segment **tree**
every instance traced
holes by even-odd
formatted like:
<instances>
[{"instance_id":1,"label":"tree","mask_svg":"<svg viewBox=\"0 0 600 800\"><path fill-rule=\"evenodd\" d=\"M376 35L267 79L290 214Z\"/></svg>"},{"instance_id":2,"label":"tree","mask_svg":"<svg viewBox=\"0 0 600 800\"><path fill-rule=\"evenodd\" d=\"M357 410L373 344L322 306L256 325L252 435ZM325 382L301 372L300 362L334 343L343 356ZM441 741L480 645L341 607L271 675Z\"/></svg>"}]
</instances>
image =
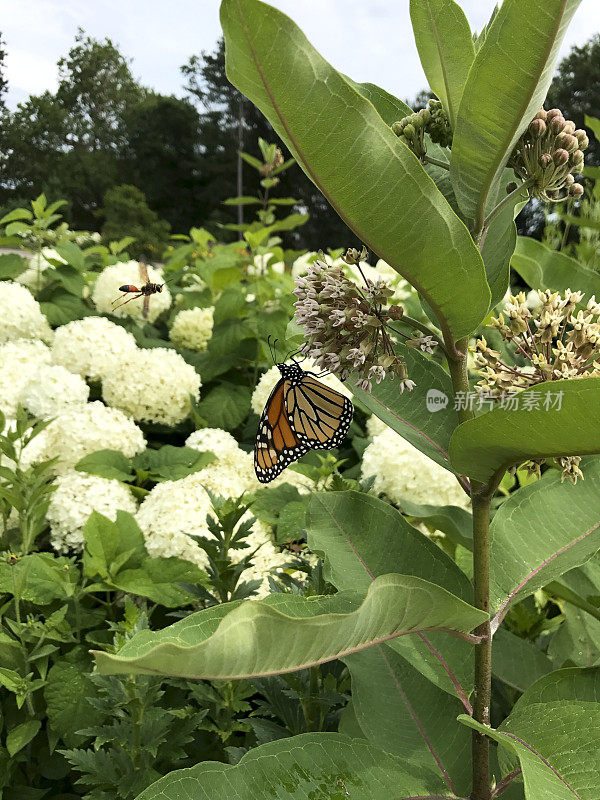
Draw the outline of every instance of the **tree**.
<instances>
[{"instance_id":1,"label":"tree","mask_svg":"<svg viewBox=\"0 0 600 800\"><path fill-rule=\"evenodd\" d=\"M600 117L600 34L596 34L583 45L572 47L571 52L560 63L549 90L546 108L556 107L561 109L565 118L573 120L579 128L585 127L584 115ZM600 165L600 142L594 137L590 135L590 144L586 154L586 163L593 165Z\"/></svg>"},{"instance_id":2,"label":"tree","mask_svg":"<svg viewBox=\"0 0 600 800\"><path fill-rule=\"evenodd\" d=\"M135 242L126 249L135 257L145 256L155 259L160 258L168 242L170 227L169 223L158 218L157 214L147 206L145 195L136 187L127 183L112 187L105 193L103 209L98 214L105 219L101 232L106 241L117 241L127 236L135 236Z\"/></svg>"},{"instance_id":3,"label":"tree","mask_svg":"<svg viewBox=\"0 0 600 800\"><path fill-rule=\"evenodd\" d=\"M123 171L127 181L136 185L143 191L151 208L170 223L174 229L183 232L202 221L198 196L201 177L199 125L200 121L197 110L190 101L151 93L141 101L128 108L125 113L125 127L127 143L123 160Z\"/></svg>"},{"instance_id":4,"label":"tree","mask_svg":"<svg viewBox=\"0 0 600 800\"><path fill-rule=\"evenodd\" d=\"M5 108L5 96L8 89L8 81L5 76L4 72L5 68L6 50L4 49L5 43L0 32L0 115Z\"/></svg>"},{"instance_id":5,"label":"tree","mask_svg":"<svg viewBox=\"0 0 600 800\"><path fill-rule=\"evenodd\" d=\"M201 176L198 199L203 218L216 222L234 222L232 211L222 206L224 198L238 194L237 177L237 154L240 149L253 153L257 150L257 141L259 136L268 141L276 141L286 158L290 156L270 125L256 107L228 82L225 73L224 42L220 39L214 52L194 56L180 69L186 81L185 88L200 108ZM309 221L300 229L298 246L314 249L355 245L358 241L306 175L297 167L283 174L278 189L279 196L295 196L311 215ZM247 184L250 171L245 169L243 175L243 194L253 194L256 186Z\"/></svg>"}]
</instances>

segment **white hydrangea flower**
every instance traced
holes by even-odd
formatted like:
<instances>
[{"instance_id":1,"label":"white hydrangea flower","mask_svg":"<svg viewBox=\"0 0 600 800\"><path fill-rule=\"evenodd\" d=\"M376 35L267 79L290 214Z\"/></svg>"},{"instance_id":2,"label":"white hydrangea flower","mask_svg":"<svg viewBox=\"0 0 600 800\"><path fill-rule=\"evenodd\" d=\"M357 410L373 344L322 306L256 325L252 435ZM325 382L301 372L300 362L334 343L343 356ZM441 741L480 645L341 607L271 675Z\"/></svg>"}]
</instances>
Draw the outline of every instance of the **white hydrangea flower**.
<instances>
[{"instance_id":1,"label":"white hydrangea flower","mask_svg":"<svg viewBox=\"0 0 600 800\"><path fill-rule=\"evenodd\" d=\"M128 488L116 480L107 479L71 470L59 476L56 481L57 488L51 497L47 515L51 533L51 543L54 549L60 553L65 553L71 550L81 550L84 541L82 533L84 526L92 512L96 511L114 521L118 510L122 510L135 515L137 504Z\"/></svg>"},{"instance_id":2,"label":"white hydrangea flower","mask_svg":"<svg viewBox=\"0 0 600 800\"><path fill-rule=\"evenodd\" d=\"M41 419L49 419L76 406L86 405L89 394L89 388L86 382L79 376L70 372L62 366L52 365L41 365L25 386L21 394L21 404L33 415Z\"/></svg>"},{"instance_id":3,"label":"white hydrangea flower","mask_svg":"<svg viewBox=\"0 0 600 800\"><path fill-rule=\"evenodd\" d=\"M0 345L0 409L8 417L14 416L25 386L34 378L42 366L49 365L51 361L50 349L41 341L24 339L18 339L13 341Z\"/></svg>"},{"instance_id":4,"label":"white hydrangea flower","mask_svg":"<svg viewBox=\"0 0 600 800\"><path fill-rule=\"evenodd\" d=\"M257 254L254 258L254 263L247 266L247 273L249 276L256 275L263 275L267 270L272 270L274 273L281 274L285 273L285 266L284 262L274 262L274 253L269 252L265 254Z\"/></svg>"},{"instance_id":5,"label":"white hydrangea flower","mask_svg":"<svg viewBox=\"0 0 600 800\"><path fill-rule=\"evenodd\" d=\"M169 338L177 347L186 348L199 352L207 350L207 344L211 337L214 323L214 306L205 308L193 308L178 312L169 333Z\"/></svg>"},{"instance_id":6,"label":"white hydrangea flower","mask_svg":"<svg viewBox=\"0 0 600 800\"><path fill-rule=\"evenodd\" d=\"M157 484L143 500L136 515L137 522L144 534L149 555L153 557L169 557L174 556L191 561L202 568L206 568L208 560L205 552L193 537L211 537L206 522L206 517L213 507L200 479L201 471L176 481L167 481Z\"/></svg>"},{"instance_id":7,"label":"white hydrangea flower","mask_svg":"<svg viewBox=\"0 0 600 800\"><path fill-rule=\"evenodd\" d=\"M71 372L96 380L106 374L119 370L123 361L136 354L138 349L133 335L120 326L103 317L90 316L83 319L70 322L56 329L52 349L52 358L55 363L66 368Z\"/></svg>"},{"instance_id":8,"label":"white hydrangea flower","mask_svg":"<svg viewBox=\"0 0 600 800\"><path fill-rule=\"evenodd\" d=\"M236 455L241 451L237 442L231 434L221 429L213 428L205 428L194 431L185 442L185 446L196 449L201 452L207 451L215 453L222 457L226 451L233 451Z\"/></svg>"},{"instance_id":9,"label":"white hydrangea flower","mask_svg":"<svg viewBox=\"0 0 600 800\"><path fill-rule=\"evenodd\" d=\"M376 433L364 452L362 462L362 478L368 478L374 475L373 492L385 494L392 502L400 504L403 499L419 504L469 506L468 498L452 474L423 454L407 441L387 426L381 432L377 432L381 424L377 419L372 417L369 426L369 433Z\"/></svg>"},{"instance_id":10,"label":"white hydrangea flower","mask_svg":"<svg viewBox=\"0 0 600 800\"><path fill-rule=\"evenodd\" d=\"M52 332L39 304L27 288L11 281L0 281L0 344L17 339L40 339L45 342L50 342L52 338Z\"/></svg>"},{"instance_id":11,"label":"white hydrangea flower","mask_svg":"<svg viewBox=\"0 0 600 800\"><path fill-rule=\"evenodd\" d=\"M117 450L130 458L145 449L145 440L142 432L135 422L117 409L109 408L99 401L95 401L84 406L78 406L59 415L34 439L23 449L23 461L26 465L49 459L57 456L59 460L54 467L55 474L60 474L74 467L77 462L85 456L98 450L107 449Z\"/></svg>"},{"instance_id":12,"label":"white hydrangea flower","mask_svg":"<svg viewBox=\"0 0 600 800\"><path fill-rule=\"evenodd\" d=\"M102 376L102 391L104 400L111 406L119 409L138 421L151 422L174 426L186 419L191 410L190 395L198 400L201 383L199 373L175 351L165 348L152 348L138 351L120 364L118 368Z\"/></svg>"},{"instance_id":13,"label":"white hydrangea flower","mask_svg":"<svg viewBox=\"0 0 600 800\"><path fill-rule=\"evenodd\" d=\"M273 389L281 377L281 374L277 366L273 366L261 376L254 390L251 400L251 407L258 415L262 414L267 401ZM336 376L330 374L318 379L320 381L349 398L353 397L350 391ZM319 373L319 369L315 367L314 363L311 358L307 358L300 362L302 367L306 371Z\"/></svg>"},{"instance_id":14,"label":"white hydrangea flower","mask_svg":"<svg viewBox=\"0 0 600 800\"><path fill-rule=\"evenodd\" d=\"M52 259L63 264L68 263L54 249L48 248L43 248L41 252L35 253L29 260L28 268L15 279L19 283L35 292L39 291L47 285L49 280L44 274L45 271L53 266L48 259Z\"/></svg>"},{"instance_id":15,"label":"white hydrangea flower","mask_svg":"<svg viewBox=\"0 0 600 800\"><path fill-rule=\"evenodd\" d=\"M92 294L92 299L99 313L106 313L121 318L130 317L143 323L143 298L136 299L114 310L112 303L120 297L119 286L124 285L140 286L139 262L133 260L128 262L120 262L105 268L98 276ZM147 322L154 322L159 315L170 307L172 302L171 295L167 286L163 286L162 292L151 295ZM151 283L163 283L162 272L148 264L148 275Z\"/></svg>"}]
</instances>

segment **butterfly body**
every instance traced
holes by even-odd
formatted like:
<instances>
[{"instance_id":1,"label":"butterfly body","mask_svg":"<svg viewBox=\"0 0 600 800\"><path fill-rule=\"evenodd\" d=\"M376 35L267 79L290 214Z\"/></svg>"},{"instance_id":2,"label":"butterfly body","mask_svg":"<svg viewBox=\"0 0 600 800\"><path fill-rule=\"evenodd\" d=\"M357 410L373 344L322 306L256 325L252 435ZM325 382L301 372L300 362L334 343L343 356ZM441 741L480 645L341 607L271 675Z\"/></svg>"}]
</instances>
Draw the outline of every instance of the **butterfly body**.
<instances>
[{"instance_id":1,"label":"butterfly body","mask_svg":"<svg viewBox=\"0 0 600 800\"><path fill-rule=\"evenodd\" d=\"M310 449L333 449L341 444L347 433L353 414L353 404L343 395L323 383L312 373L304 371L297 362L276 364L282 376L270 395L260 420L254 451L254 461L256 476L261 483L269 483L291 463L297 460Z\"/></svg>"}]
</instances>

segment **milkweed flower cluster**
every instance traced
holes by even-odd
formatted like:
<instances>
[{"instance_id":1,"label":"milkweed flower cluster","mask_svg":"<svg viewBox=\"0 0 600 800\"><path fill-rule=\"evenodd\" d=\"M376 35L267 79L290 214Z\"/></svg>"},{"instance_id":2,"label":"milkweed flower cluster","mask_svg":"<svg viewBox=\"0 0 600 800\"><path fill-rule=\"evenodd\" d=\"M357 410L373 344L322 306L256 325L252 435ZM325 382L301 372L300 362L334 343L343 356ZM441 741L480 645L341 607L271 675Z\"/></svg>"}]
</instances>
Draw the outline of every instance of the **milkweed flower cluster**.
<instances>
[{"instance_id":1,"label":"milkweed flower cluster","mask_svg":"<svg viewBox=\"0 0 600 800\"><path fill-rule=\"evenodd\" d=\"M175 317L169 333L170 340L179 348L186 348L199 352L205 351L212 334L214 323L214 306L205 308L196 308L179 311Z\"/></svg>"},{"instance_id":2,"label":"milkweed flower cluster","mask_svg":"<svg viewBox=\"0 0 600 800\"><path fill-rule=\"evenodd\" d=\"M401 506L403 500L421 504L468 506L469 499L456 480L453 474L422 453L376 417L370 417L367 427L372 440L363 453L361 472L363 479L374 478L372 489L376 494L384 494L394 503Z\"/></svg>"},{"instance_id":3,"label":"milkweed flower cluster","mask_svg":"<svg viewBox=\"0 0 600 800\"><path fill-rule=\"evenodd\" d=\"M558 108L547 111L541 108L520 139L508 163L513 169L516 176L531 183L530 193L537 198L552 202L561 202L571 197L581 196L584 191L583 186L575 181L575 175L582 173L584 162L584 151L590 144L585 130L576 129L574 121L566 120Z\"/></svg>"},{"instance_id":4,"label":"milkweed flower cluster","mask_svg":"<svg viewBox=\"0 0 600 800\"><path fill-rule=\"evenodd\" d=\"M110 314L116 317L123 318L130 317L143 323L143 297L132 301L114 310L113 302L120 296L119 287L126 284L140 286L139 262L133 260L128 262L122 262L106 267L98 276L92 294L92 300L98 312ZM147 321L151 323L155 321L160 314L170 308L172 301L171 295L167 286L163 286L162 292L151 295L150 300ZM151 283L163 283L162 273L148 264L148 275Z\"/></svg>"},{"instance_id":5,"label":"milkweed flower cluster","mask_svg":"<svg viewBox=\"0 0 600 800\"><path fill-rule=\"evenodd\" d=\"M251 402L251 407L256 414L261 414L273 389L281 377L281 374L277 366L273 366L261 376L252 395ZM348 388L337 378L333 375L326 375L319 379L323 383L347 397L351 398L352 394ZM304 371L314 372L318 370L312 359L308 358L300 362Z\"/></svg>"},{"instance_id":6,"label":"milkweed flower cluster","mask_svg":"<svg viewBox=\"0 0 600 800\"><path fill-rule=\"evenodd\" d=\"M129 489L118 481L70 470L57 477L55 484L56 488L51 497L46 517L50 527L50 535L53 548L60 553L81 550L84 543L83 529L91 513L95 511L114 521L118 510L122 510L135 515L137 505Z\"/></svg>"},{"instance_id":7,"label":"milkweed flower cluster","mask_svg":"<svg viewBox=\"0 0 600 800\"><path fill-rule=\"evenodd\" d=\"M74 407L86 405L89 394L89 388L86 382L78 375L70 372L62 366L52 365L41 365L22 390L21 397L21 404L35 417L46 420L54 417Z\"/></svg>"},{"instance_id":8,"label":"milkweed flower cluster","mask_svg":"<svg viewBox=\"0 0 600 800\"><path fill-rule=\"evenodd\" d=\"M477 340L475 350L475 364L482 378L477 385L478 392L499 402L507 396L547 381L600 376L600 305L592 296L585 309L578 308L584 299L583 293L567 290L562 294L548 290L537 292L539 303L534 306L523 293L509 296L504 312L493 318L489 326L498 332L512 354L512 361L508 364L500 352L490 347L484 336ZM562 458L563 479L567 477L573 482L582 476L579 469L580 457L571 456ZM533 465L533 471L539 472L539 461Z\"/></svg>"},{"instance_id":9,"label":"milkweed flower cluster","mask_svg":"<svg viewBox=\"0 0 600 800\"><path fill-rule=\"evenodd\" d=\"M3 322L0 326L0 344L9 341L17 339L38 339L49 343L52 339L52 332L39 304L27 288L11 281L0 281L0 318Z\"/></svg>"},{"instance_id":10,"label":"milkweed flower cluster","mask_svg":"<svg viewBox=\"0 0 600 800\"><path fill-rule=\"evenodd\" d=\"M381 279L374 281L366 279L362 288L347 277L342 267L330 267L322 260L309 265L307 275L296 278L295 320L303 328L307 342L307 352L320 370L327 370L345 380L354 372L360 388L371 392L373 382L380 383L389 371L400 378L399 391L411 390L415 384L408 378L405 362L395 354L388 330L390 323L402 317L403 309L396 305L386 307L394 291ZM349 263L359 264L358 254L351 253L346 257Z\"/></svg>"},{"instance_id":11,"label":"milkweed flower cluster","mask_svg":"<svg viewBox=\"0 0 600 800\"><path fill-rule=\"evenodd\" d=\"M0 345L0 410L8 417L14 416L18 406L22 399L22 393L41 368L51 363L51 353L49 348L40 340L19 339Z\"/></svg>"},{"instance_id":12,"label":"milkweed flower cluster","mask_svg":"<svg viewBox=\"0 0 600 800\"><path fill-rule=\"evenodd\" d=\"M22 458L24 466L58 457L53 469L56 474L61 474L74 467L77 462L85 456L98 450L107 449L118 450L128 457L132 457L145 449L145 441L142 431L130 418L117 409L109 408L99 401L95 401L82 406L78 406L59 415L34 439L23 449Z\"/></svg>"},{"instance_id":13,"label":"milkweed flower cluster","mask_svg":"<svg viewBox=\"0 0 600 800\"><path fill-rule=\"evenodd\" d=\"M174 350L165 348L153 348L151 349L139 349L122 360L118 368L102 375L102 392L104 400L111 406L120 410L137 421L156 423L172 426L182 422L189 414L191 410L190 395L198 400L201 383L199 373Z\"/></svg>"},{"instance_id":14,"label":"milkweed flower cluster","mask_svg":"<svg viewBox=\"0 0 600 800\"><path fill-rule=\"evenodd\" d=\"M56 329L52 349L52 358L55 363L64 367L72 372L93 380L99 380L102 376L118 370L121 363L138 352L134 337L122 327L103 317L90 316L83 319L70 322Z\"/></svg>"}]
</instances>

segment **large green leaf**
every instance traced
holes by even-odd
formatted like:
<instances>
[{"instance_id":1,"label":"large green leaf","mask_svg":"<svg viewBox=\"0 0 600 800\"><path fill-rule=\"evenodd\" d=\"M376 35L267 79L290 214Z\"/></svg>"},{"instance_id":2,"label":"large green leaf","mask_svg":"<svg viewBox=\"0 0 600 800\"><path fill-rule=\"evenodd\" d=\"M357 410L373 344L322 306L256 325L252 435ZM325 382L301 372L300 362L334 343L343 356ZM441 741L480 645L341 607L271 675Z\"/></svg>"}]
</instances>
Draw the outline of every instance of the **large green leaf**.
<instances>
[{"instance_id":1,"label":"large green leaf","mask_svg":"<svg viewBox=\"0 0 600 800\"><path fill-rule=\"evenodd\" d=\"M365 593L375 578L391 571L411 575L434 582L465 601L472 597L472 586L455 562L429 539L406 522L400 513L388 504L372 496L355 492L316 493L310 500L307 521L308 542L311 549L325 554L325 576L339 590L354 589ZM421 633L393 642L391 646L444 691L466 698L472 687L472 647L465 642L441 633Z\"/></svg>"},{"instance_id":2,"label":"large green leaf","mask_svg":"<svg viewBox=\"0 0 600 800\"><path fill-rule=\"evenodd\" d=\"M562 38L580 0L505 0L486 33L485 40L477 52L466 83L457 117L452 149L451 170L457 199L465 216L476 221L478 229L483 222L490 193L495 186L518 138L543 103L551 79Z\"/></svg>"},{"instance_id":3,"label":"large green leaf","mask_svg":"<svg viewBox=\"0 0 600 800\"><path fill-rule=\"evenodd\" d=\"M513 634L501 626L495 633L493 647L493 674L503 682L519 691L524 691L543 675L552 671L553 667L552 661L532 643Z\"/></svg>"},{"instance_id":4,"label":"large green leaf","mask_svg":"<svg viewBox=\"0 0 600 800\"><path fill-rule=\"evenodd\" d=\"M452 0L411 0L410 11L415 39L422 66L432 90L441 101L448 114L451 127L455 127L457 114L467 77L475 56L474 45L468 21L460 6Z\"/></svg>"},{"instance_id":5,"label":"large green leaf","mask_svg":"<svg viewBox=\"0 0 600 800\"><path fill-rule=\"evenodd\" d=\"M224 0L220 11L226 43L226 67L229 80L262 110L307 174L357 236L415 286L436 313L445 333L459 338L473 331L485 316L490 299L481 258L466 229L411 151L392 133L370 101L360 94L318 54L295 24L281 12L256 0Z\"/></svg>"},{"instance_id":6,"label":"large green leaf","mask_svg":"<svg viewBox=\"0 0 600 800\"><path fill-rule=\"evenodd\" d=\"M455 722L462 709L458 700L426 679L400 655L384 644L344 658L352 678L353 709L360 728L368 740L409 762L418 763L422 769L433 769L439 772L446 785L446 791L467 795L471 777L470 751L471 747L471 736Z\"/></svg>"},{"instance_id":7,"label":"large green leaf","mask_svg":"<svg viewBox=\"0 0 600 800\"><path fill-rule=\"evenodd\" d=\"M282 594L269 595L265 600L228 604L198 612L160 631L137 633L116 655L95 652L99 670L106 673L137 673L175 675L193 678L230 679L288 672L325 662L407 633L440 628L468 632L487 616L440 587L412 576L392 574L380 577L370 584L366 597L353 591L313 598Z\"/></svg>"},{"instance_id":8,"label":"large green leaf","mask_svg":"<svg viewBox=\"0 0 600 800\"><path fill-rule=\"evenodd\" d=\"M497 731L478 723L471 717L463 715L458 719L468 726L490 737L519 758L527 800L596 800L600 795L600 704L594 703L563 700L559 701L527 704L522 713L514 710Z\"/></svg>"},{"instance_id":9,"label":"large green leaf","mask_svg":"<svg viewBox=\"0 0 600 800\"><path fill-rule=\"evenodd\" d=\"M492 221L487 230L481 247L481 251L492 296L491 303L492 308L502 300L509 288L511 259L518 239L515 218L525 204L528 198L527 190L524 190L508 203ZM494 202L500 202L506 195L505 187L508 181L512 180L511 170L506 169L502 179L499 183L497 196Z\"/></svg>"},{"instance_id":10,"label":"large green leaf","mask_svg":"<svg viewBox=\"0 0 600 800\"><path fill-rule=\"evenodd\" d=\"M474 419L464 422L455 430L450 443L450 456L456 471L481 481L486 481L497 471L532 458L554 457L573 455L588 455L600 453L600 378L584 378L573 380L562 380L543 383L518 395L518 409L496 408Z\"/></svg>"},{"instance_id":11,"label":"large green leaf","mask_svg":"<svg viewBox=\"0 0 600 800\"><path fill-rule=\"evenodd\" d=\"M434 774L408 763L361 739L352 739L336 733L304 734L267 743L252 749L236 766L206 760L193 767L172 772L147 788L135 800L265 800L298 800L306 798L313 800L342 800L346 797L359 797L363 800L407 800L418 796L441 797L444 787Z\"/></svg>"},{"instance_id":12,"label":"large green leaf","mask_svg":"<svg viewBox=\"0 0 600 800\"><path fill-rule=\"evenodd\" d=\"M600 667L584 668L572 667L554 671L540 678L520 697L514 707L514 711L522 711L530 704L551 702L563 700L588 702L600 704Z\"/></svg>"},{"instance_id":13,"label":"large green leaf","mask_svg":"<svg viewBox=\"0 0 600 800\"><path fill-rule=\"evenodd\" d=\"M397 344L395 352L405 360L409 377L417 384L413 390L400 393L398 389L398 378L389 374L381 384L375 384L370 392L361 389L350 376L346 384L361 403L390 427L419 450L445 468L452 470L448 454L450 439L458 423L458 415L454 407L452 382L441 366L416 350ZM438 406L428 402L428 397L440 398Z\"/></svg>"},{"instance_id":14,"label":"large green leaf","mask_svg":"<svg viewBox=\"0 0 600 800\"><path fill-rule=\"evenodd\" d=\"M378 86L371 83L359 83L344 75L344 79L360 94L371 102L385 123L390 127L395 122L412 113L412 109L405 103Z\"/></svg>"},{"instance_id":15,"label":"large green leaf","mask_svg":"<svg viewBox=\"0 0 600 800\"><path fill-rule=\"evenodd\" d=\"M491 547L490 603L497 614L497 621L502 619L511 604L531 594L546 584L586 561L600 548L600 459L596 458L583 461L585 479L574 486L569 482L561 482L561 474L555 470L548 471L541 479L513 493L501 506L493 518L490 529Z\"/></svg>"},{"instance_id":16,"label":"large green leaf","mask_svg":"<svg viewBox=\"0 0 600 800\"><path fill-rule=\"evenodd\" d=\"M594 294L600 296L600 274L596 271L586 267L564 253L550 249L541 242L529 237L518 237L515 251L511 260L511 265L521 276L531 288L544 290L563 291L567 288L584 292L588 297Z\"/></svg>"}]
</instances>

